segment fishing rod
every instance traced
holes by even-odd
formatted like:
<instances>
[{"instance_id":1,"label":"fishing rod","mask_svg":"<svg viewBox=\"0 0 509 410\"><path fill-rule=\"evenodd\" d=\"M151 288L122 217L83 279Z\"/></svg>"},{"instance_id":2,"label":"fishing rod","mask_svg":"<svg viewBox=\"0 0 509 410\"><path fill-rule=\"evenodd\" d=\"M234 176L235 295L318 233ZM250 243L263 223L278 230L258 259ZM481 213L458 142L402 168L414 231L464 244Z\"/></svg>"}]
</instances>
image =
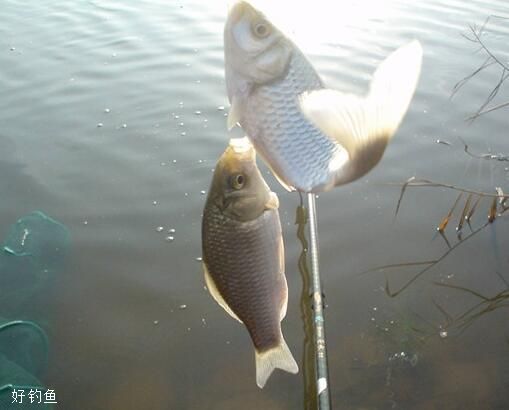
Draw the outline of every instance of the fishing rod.
<instances>
[{"instance_id":1,"label":"fishing rod","mask_svg":"<svg viewBox=\"0 0 509 410\"><path fill-rule=\"evenodd\" d=\"M312 277L312 284L313 316L314 338L316 369L316 384L318 403L318 410L331 410L331 405L327 356L325 333L325 323L323 310L324 306L319 269L318 236L315 195L314 193L307 193L308 205L308 214L310 238L311 271Z\"/></svg>"}]
</instances>

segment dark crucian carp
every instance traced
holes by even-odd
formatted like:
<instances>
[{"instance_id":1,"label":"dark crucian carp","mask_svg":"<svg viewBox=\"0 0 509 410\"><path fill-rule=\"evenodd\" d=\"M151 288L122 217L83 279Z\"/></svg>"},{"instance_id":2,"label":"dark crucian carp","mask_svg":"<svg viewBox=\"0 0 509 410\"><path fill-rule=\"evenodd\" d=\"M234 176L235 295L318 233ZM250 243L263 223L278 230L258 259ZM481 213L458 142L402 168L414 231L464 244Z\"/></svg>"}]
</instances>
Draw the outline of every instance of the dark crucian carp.
<instances>
[{"instance_id":1,"label":"dark crucian carp","mask_svg":"<svg viewBox=\"0 0 509 410\"><path fill-rule=\"evenodd\" d=\"M298 367L282 335L281 322L286 313L288 295L284 267L284 251L282 233L278 211L278 198L268 187L256 165L254 149L247 138L233 139L217 163L203 213L202 228L202 249L206 284L213 298L233 317L245 325L251 337L255 350L257 384L261 389L276 367L291 373L298 373Z\"/></svg>"}]
</instances>

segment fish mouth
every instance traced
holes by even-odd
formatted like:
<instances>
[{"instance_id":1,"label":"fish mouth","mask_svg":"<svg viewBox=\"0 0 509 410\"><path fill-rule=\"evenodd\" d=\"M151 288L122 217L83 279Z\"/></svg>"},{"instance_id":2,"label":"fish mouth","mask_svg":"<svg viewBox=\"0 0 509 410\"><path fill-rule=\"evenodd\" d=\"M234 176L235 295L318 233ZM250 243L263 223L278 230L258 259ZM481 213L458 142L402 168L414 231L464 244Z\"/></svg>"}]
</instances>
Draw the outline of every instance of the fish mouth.
<instances>
[{"instance_id":1,"label":"fish mouth","mask_svg":"<svg viewBox=\"0 0 509 410\"><path fill-rule=\"evenodd\" d=\"M229 146L234 152L239 154L247 152L253 149L253 146L249 140L247 136L245 136L241 138L231 138L229 142Z\"/></svg>"},{"instance_id":2,"label":"fish mouth","mask_svg":"<svg viewBox=\"0 0 509 410\"><path fill-rule=\"evenodd\" d=\"M243 16L248 13L253 13L260 14L252 5L247 2L243 0L238 0L240 1L236 1L229 7L228 18L230 20L234 23L240 21Z\"/></svg>"},{"instance_id":3,"label":"fish mouth","mask_svg":"<svg viewBox=\"0 0 509 410\"><path fill-rule=\"evenodd\" d=\"M255 150L247 136L242 138L234 138L230 139L229 144L224 154L223 162L228 169L235 166L234 164L238 164L240 162L246 162L244 161L252 162L256 162L256 154Z\"/></svg>"}]
</instances>

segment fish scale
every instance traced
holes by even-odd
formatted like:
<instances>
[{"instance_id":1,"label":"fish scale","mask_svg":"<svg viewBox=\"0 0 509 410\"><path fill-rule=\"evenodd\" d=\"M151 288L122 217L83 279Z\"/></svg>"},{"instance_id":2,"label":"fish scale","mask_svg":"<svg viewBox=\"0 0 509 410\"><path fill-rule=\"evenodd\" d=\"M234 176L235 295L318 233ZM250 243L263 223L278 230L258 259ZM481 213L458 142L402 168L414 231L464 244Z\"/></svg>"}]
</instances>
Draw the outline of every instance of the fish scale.
<instances>
[{"instance_id":1,"label":"fish scale","mask_svg":"<svg viewBox=\"0 0 509 410\"><path fill-rule=\"evenodd\" d=\"M316 90L324 88L318 75L302 53L295 49L289 63L287 74L281 79L268 84L255 87L246 101L246 108L242 117L241 124L257 150L268 163L278 177L291 187L306 192L329 183L334 176L329 169L329 164L340 147L305 118L300 108L297 96L307 91Z\"/></svg>"},{"instance_id":2,"label":"fish scale","mask_svg":"<svg viewBox=\"0 0 509 410\"><path fill-rule=\"evenodd\" d=\"M203 218L203 252L207 267L220 293L227 296L227 303L233 311L246 326L258 351L262 352L276 346L280 340L280 309L274 310L274 302L282 299L282 294L286 292L286 281L280 273L280 256L278 252L279 241L281 237L281 228L277 210L266 210L260 217L253 221L241 222L223 216L217 207L206 207Z\"/></svg>"}]
</instances>

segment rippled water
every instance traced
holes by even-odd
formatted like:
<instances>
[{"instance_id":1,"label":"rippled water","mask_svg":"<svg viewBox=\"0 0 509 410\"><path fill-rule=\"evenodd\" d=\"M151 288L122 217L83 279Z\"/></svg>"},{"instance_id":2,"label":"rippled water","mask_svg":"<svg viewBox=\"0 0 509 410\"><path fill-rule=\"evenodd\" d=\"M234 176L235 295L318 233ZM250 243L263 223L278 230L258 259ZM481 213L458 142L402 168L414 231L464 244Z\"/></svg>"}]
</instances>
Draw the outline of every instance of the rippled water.
<instances>
[{"instance_id":1,"label":"rippled water","mask_svg":"<svg viewBox=\"0 0 509 410\"><path fill-rule=\"evenodd\" d=\"M39 209L68 226L73 238L71 259L48 293L35 301L29 310L49 332L51 348L49 367L41 379L55 390L62 409L303 409L304 385L303 377L276 372L262 391L255 386L253 350L246 331L218 308L205 289L199 259L201 212L214 163L232 135L242 136L240 129L227 134L224 115L228 110L223 77L222 30L227 6L221 1L36 1L4 0L0 9L0 232L5 232L18 217ZM359 274L382 265L438 259L449 249L435 228L451 207L458 194L444 188L409 188L395 219L399 188L385 183L402 182L413 176L492 193L496 185L507 191L509 162L473 158L465 152L460 136L474 153L509 153L507 110L498 110L471 123L464 120L481 106L502 73L495 65L474 78L451 99L453 86L483 63L487 55L461 34L470 35L469 25L481 25L489 14L509 17L506 1L367 1L321 2L269 10L302 47L330 87L362 93L376 64L393 49L414 37L421 39L425 52L422 78L410 111L380 165L362 180L319 197L318 204L322 279L327 301L326 318L332 398L335 408L370 409L500 409L509 407L509 324L506 303L493 297L509 292L508 217L501 217L471 237L466 227L460 244L396 298L386 295L386 279L394 292L423 267L406 267ZM268 173L268 183L280 195L290 297L287 317L283 323L285 337L297 358L302 356L304 335L299 306L302 283L297 264L302 249L294 222L298 195L286 193ZM489 21L483 40L504 61L508 61L509 20L497 18ZM471 223L474 230L485 223L490 203L481 201ZM446 232L451 247L458 243L453 219ZM506 86L492 103L509 100ZM436 282L462 288L439 287Z\"/></svg>"}]
</instances>

